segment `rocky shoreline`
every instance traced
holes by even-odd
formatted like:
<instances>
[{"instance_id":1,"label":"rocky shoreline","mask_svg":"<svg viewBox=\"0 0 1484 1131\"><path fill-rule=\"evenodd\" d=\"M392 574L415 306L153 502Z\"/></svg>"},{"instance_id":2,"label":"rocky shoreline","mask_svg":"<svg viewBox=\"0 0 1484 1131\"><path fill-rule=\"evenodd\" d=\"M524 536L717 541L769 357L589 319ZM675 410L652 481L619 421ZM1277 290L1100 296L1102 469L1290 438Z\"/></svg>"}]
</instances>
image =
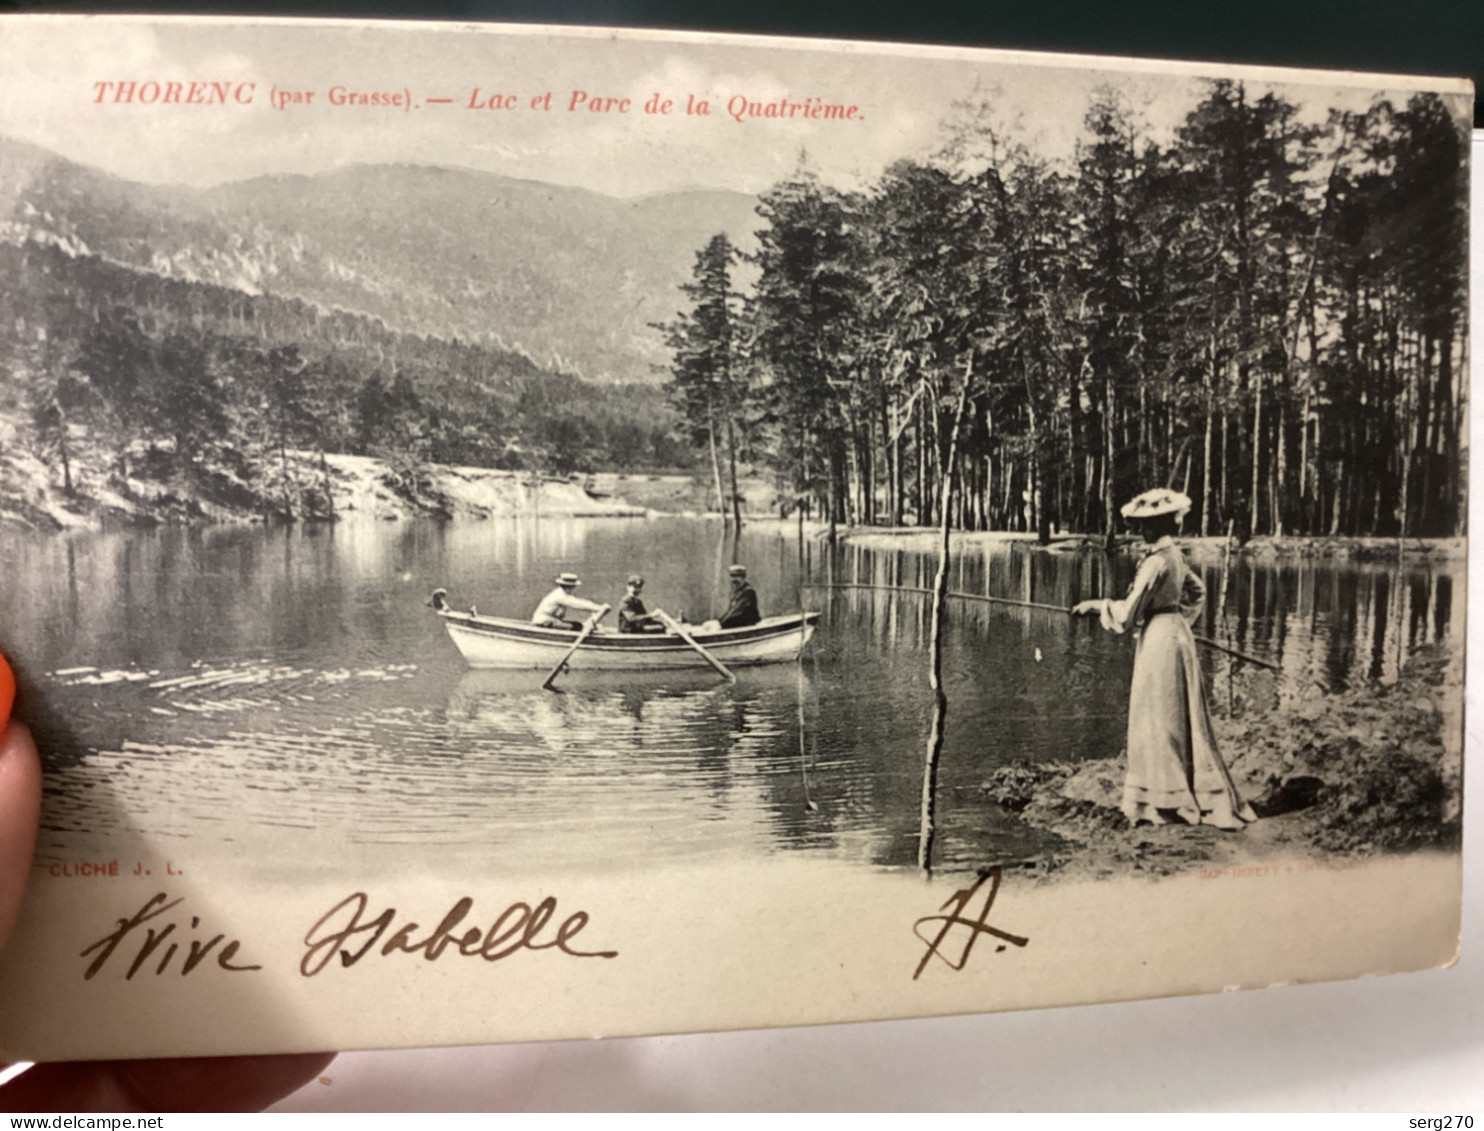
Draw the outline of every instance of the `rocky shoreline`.
<instances>
[{"instance_id":1,"label":"rocky shoreline","mask_svg":"<svg viewBox=\"0 0 1484 1131\"><path fill-rule=\"evenodd\" d=\"M1261 867L1270 860L1323 862L1426 849L1454 850L1461 844L1463 655L1446 641L1414 652L1393 684L1371 684L1332 695L1314 687L1306 698L1265 709L1253 707L1253 697L1237 696L1234 710L1212 720L1236 782L1262 819L1240 832L1179 825L1130 827L1119 808L1124 771L1123 755L1091 761L1020 764L999 768L983 785L986 805L1058 837L1062 846L1030 864L1042 873L1096 878L1132 874L1159 876L1210 867Z\"/></svg>"},{"instance_id":2,"label":"rocky shoreline","mask_svg":"<svg viewBox=\"0 0 1484 1131\"><path fill-rule=\"evenodd\" d=\"M134 461L126 478L83 459L73 462L71 492L54 478L54 469L27 452L0 446L0 526L43 531L257 522L328 522L357 516L390 522L419 516L478 519L541 515L553 517L642 517L651 512L618 498L592 496L580 480L493 469L436 465L400 467L373 457L289 451L256 474L203 461L185 470L142 456Z\"/></svg>"},{"instance_id":3,"label":"rocky shoreline","mask_svg":"<svg viewBox=\"0 0 1484 1131\"><path fill-rule=\"evenodd\" d=\"M639 517L661 515L716 518L715 491L704 475L603 473L564 477L489 468L399 463L367 456L294 451L265 453L251 468L240 462L202 459L183 467L168 454L145 449L132 453L126 477L98 447L77 447L70 464L71 492L64 489L61 471L20 444L16 422L0 417L0 526L43 531L243 522L324 522L355 516L388 521L419 517L483 519L520 516L577 517ZM1218 537L1180 539L1193 561L1215 564L1229 556L1377 561L1399 559L1464 560L1467 540L1293 535L1256 537L1245 541ZM818 520L778 519L775 489L766 478L751 471L739 481L745 525L827 538L831 528ZM1062 534L1043 547L1032 533L982 531L953 533L950 545L956 553L1012 544L1047 553L1103 553L1107 543L1099 536ZM933 528L837 527L833 533L841 542L872 548L936 554L942 534ZM1115 544L1130 547L1136 541L1123 535Z\"/></svg>"}]
</instances>

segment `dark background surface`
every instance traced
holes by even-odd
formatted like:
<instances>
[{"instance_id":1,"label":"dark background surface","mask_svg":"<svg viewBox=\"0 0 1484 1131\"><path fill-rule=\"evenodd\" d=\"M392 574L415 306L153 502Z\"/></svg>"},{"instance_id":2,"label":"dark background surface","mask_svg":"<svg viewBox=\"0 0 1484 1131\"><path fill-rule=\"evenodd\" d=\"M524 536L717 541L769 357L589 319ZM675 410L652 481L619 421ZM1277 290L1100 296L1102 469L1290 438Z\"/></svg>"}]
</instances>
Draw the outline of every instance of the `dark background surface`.
<instances>
[{"instance_id":1,"label":"dark background surface","mask_svg":"<svg viewBox=\"0 0 1484 1131\"><path fill-rule=\"evenodd\" d=\"M79 3L30 3L0 0L0 11L86 11L375 17L588 24L762 33L1085 52L1455 76L1484 82L1484 0L1254 0L1231 2L1191 0L1025 0L960 0L927 4L892 0L757 0L745 4L715 0L414 0L152 0L85 0ZM1484 123L1476 93L1475 125Z\"/></svg>"}]
</instances>

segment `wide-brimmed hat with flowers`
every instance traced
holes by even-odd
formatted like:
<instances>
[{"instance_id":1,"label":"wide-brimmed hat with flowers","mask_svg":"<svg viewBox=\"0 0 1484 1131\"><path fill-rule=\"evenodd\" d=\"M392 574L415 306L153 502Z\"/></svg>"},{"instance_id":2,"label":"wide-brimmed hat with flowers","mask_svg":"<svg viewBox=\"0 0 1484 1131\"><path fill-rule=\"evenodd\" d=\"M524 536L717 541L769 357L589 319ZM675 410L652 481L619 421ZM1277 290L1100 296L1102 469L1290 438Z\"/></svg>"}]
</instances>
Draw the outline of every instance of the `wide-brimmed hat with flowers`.
<instances>
[{"instance_id":1,"label":"wide-brimmed hat with flowers","mask_svg":"<svg viewBox=\"0 0 1484 1131\"><path fill-rule=\"evenodd\" d=\"M1132 520L1141 520L1171 514L1181 517L1191 509L1192 501L1187 495L1167 488L1157 488L1142 493L1130 501L1121 508L1121 513L1124 518Z\"/></svg>"}]
</instances>

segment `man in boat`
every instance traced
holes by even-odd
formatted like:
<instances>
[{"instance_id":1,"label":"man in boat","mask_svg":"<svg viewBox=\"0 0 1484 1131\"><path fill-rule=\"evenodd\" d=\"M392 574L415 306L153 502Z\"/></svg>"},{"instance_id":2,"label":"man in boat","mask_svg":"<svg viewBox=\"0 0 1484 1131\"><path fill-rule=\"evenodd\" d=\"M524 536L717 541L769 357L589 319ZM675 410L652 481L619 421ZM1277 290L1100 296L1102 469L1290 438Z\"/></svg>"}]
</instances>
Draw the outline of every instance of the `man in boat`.
<instances>
[{"instance_id":1,"label":"man in boat","mask_svg":"<svg viewBox=\"0 0 1484 1131\"><path fill-rule=\"evenodd\" d=\"M575 588L582 584L575 573L563 572L556 579L556 587L542 599L531 619L532 624L540 627L566 629L580 632L585 625L585 619L600 611L602 606L575 596ZM575 614L587 614L583 619L575 619Z\"/></svg>"},{"instance_id":2,"label":"man in boat","mask_svg":"<svg viewBox=\"0 0 1484 1131\"><path fill-rule=\"evenodd\" d=\"M627 579L627 592L618 609L618 632L623 633L640 633L663 632L665 627L656 615L648 612L641 598L641 594L644 586L644 578L636 573Z\"/></svg>"},{"instance_id":3,"label":"man in boat","mask_svg":"<svg viewBox=\"0 0 1484 1131\"><path fill-rule=\"evenodd\" d=\"M757 624L762 619L759 609L757 594L748 581L746 567L741 565L732 565L729 570L731 583L731 593L730 602L726 610L718 620L719 629L747 627Z\"/></svg>"}]
</instances>

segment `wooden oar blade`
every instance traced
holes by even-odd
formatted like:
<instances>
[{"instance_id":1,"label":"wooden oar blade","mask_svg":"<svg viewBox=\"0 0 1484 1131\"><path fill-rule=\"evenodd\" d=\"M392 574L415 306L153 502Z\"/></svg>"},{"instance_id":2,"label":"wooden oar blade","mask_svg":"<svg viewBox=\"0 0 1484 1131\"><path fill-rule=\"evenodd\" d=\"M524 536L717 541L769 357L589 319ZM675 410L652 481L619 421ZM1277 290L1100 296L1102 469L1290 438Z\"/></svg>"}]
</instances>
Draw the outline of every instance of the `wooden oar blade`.
<instances>
[{"instance_id":1,"label":"wooden oar blade","mask_svg":"<svg viewBox=\"0 0 1484 1131\"><path fill-rule=\"evenodd\" d=\"M588 636L597 628L598 624L610 610L611 606L605 604L591 617L574 642L542 684L543 689L551 691L560 691L554 687L554 682L558 676L568 669L568 662Z\"/></svg>"},{"instance_id":2,"label":"wooden oar blade","mask_svg":"<svg viewBox=\"0 0 1484 1131\"><path fill-rule=\"evenodd\" d=\"M735 675L711 653L696 641L692 635L680 624L662 610L656 608L655 615L660 619L677 635L702 657L712 667L725 678L734 683L736 679Z\"/></svg>"}]
</instances>

